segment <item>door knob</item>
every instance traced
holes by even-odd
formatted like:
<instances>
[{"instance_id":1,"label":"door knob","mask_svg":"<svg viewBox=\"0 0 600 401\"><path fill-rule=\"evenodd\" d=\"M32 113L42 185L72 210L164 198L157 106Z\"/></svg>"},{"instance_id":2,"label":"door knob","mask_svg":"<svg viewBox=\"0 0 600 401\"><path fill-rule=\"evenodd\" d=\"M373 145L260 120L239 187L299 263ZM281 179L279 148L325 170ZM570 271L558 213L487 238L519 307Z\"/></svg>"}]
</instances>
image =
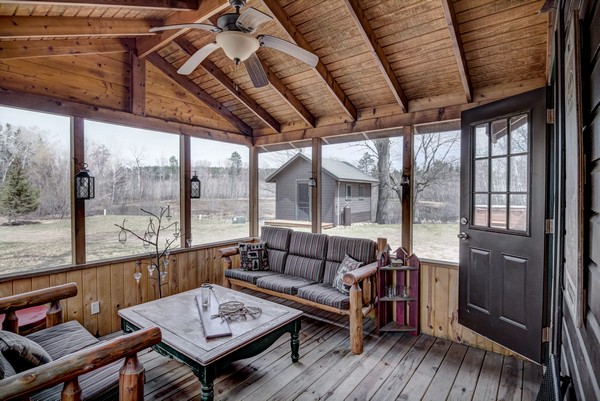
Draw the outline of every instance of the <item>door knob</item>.
<instances>
[{"instance_id":1,"label":"door knob","mask_svg":"<svg viewBox=\"0 0 600 401\"><path fill-rule=\"evenodd\" d=\"M457 237L462 240L466 240L469 236L464 232L459 232L461 233L457 234Z\"/></svg>"}]
</instances>

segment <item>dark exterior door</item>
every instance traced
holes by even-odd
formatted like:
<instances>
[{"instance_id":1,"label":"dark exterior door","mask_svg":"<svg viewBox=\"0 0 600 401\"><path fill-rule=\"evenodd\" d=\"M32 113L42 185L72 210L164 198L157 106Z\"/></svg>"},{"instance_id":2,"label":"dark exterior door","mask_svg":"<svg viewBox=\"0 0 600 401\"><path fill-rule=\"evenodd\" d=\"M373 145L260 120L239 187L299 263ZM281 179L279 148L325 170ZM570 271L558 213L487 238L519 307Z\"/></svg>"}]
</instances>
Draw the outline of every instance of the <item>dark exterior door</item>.
<instances>
[{"instance_id":1,"label":"dark exterior door","mask_svg":"<svg viewBox=\"0 0 600 401\"><path fill-rule=\"evenodd\" d=\"M310 221L310 196L308 182L306 181L297 181L296 200L296 220L301 221Z\"/></svg>"},{"instance_id":2,"label":"dark exterior door","mask_svg":"<svg viewBox=\"0 0 600 401\"><path fill-rule=\"evenodd\" d=\"M544 322L545 292L545 269L546 167L547 139L545 89L540 89L462 112L461 171L461 199L459 299L459 323L496 342L539 363L542 357L542 330Z\"/></svg>"}]
</instances>

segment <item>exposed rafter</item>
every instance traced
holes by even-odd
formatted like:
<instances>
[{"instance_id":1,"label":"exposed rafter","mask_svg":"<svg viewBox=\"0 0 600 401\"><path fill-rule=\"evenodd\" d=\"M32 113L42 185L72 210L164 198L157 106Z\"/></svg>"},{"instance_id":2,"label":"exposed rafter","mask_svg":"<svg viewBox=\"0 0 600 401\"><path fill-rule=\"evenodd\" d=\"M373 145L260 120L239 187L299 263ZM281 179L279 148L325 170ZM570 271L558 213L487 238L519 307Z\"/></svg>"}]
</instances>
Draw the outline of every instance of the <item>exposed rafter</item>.
<instances>
[{"instance_id":1,"label":"exposed rafter","mask_svg":"<svg viewBox=\"0 0 600 401\"><path fill-rule=\"evenodd\" d=\"M146 99L146 76L145 59L141 59L137 57L134 52L130 52L131 67L130 90L130 112L137 115L145 115L146 111L145 107Z\"/></svg>"},{"instance_id":2,"label":"exposed rafter","mask_svg":"<svg viewBox=\"0 0 600 401\"><path fill-rule=\"evenodd\" d=\"M153 26L158 25L159 21L136 19L112 18L114 19L98 18L54 17L0 17L0 39L60 38L73 37L127 37L145 35L153 35L148 30Z\"/></svg>"},{"instance_id":3,"label":"exposed rafter","mask_svg":"<svg viewBox=\"0 0 600 401\"><path fill-rule=\"evenodd\" d=\"M275 18L275 20L283 31L287 33L290 39L301 48L314 53L311 45L298 30L296 26L291 22L283 9L276 0L261 0L270 11ZM323 63L320 60L315 68L321 78L344 111L351 117L354 122L357 118L357 112L356 108Z\"/></svg>"},{"instance_id":4,"label":"exposed rafter","mask_svg":"<svg viewBox=\"0 0 600 401\"><path fill-rule=\"evenodd\" d=\"M244 91L211 61L207 58L200 64L204 69L219 82L235 97L249 109L264 122L280 134L281 131L281 126L279 122L265 110ZM187 54L190 56L198 50L195 46L183 37L175 38L175 43Z\"/></svg>"},{"instance_id":5,"label":"exposed rafter","mask_svg":"<svg viewBox=\"0 0 600 401\"><path fill-rule=\"evenodd\" d=\"M184 12L174 13L161 23L154 26L167 25L201 22L215 15L229 7L228 0L202 0L197 11L189 12ZM148 38L140 38L137 42L138 56L143 58L151 53L160 49L168 44L176 38L189 30L183 29L181 30L168 30Z\"/></svg>"},{"instance_id":6,"label":"exposed rafter","mask_svg":"<svg viewBox=\"0 0 600 401\"><path fill-rule=\"evenodd\" d=\"M472 86L469 74L461 38L453 7L451 0L441 0L445 18L447 23L459 72L467 102L472 102Z\"/></svg>"},{"instance_id":7,"label":"exposed rafter","mask_svg":"<svg viewBox=\"0 0 600 401\"><path fill-rule=\"evenodd\" d=\"M61 0L32 0L26 2L33 5L38 4L49 6L49 5L66 6L79 6L102 7L113 7L136 8L144 9L167 10L194 10L198 8L198 0L117 0L105 0L83 1ZM22 4L23 0L3 0L2 3L9 4Z\"/></svg>"},{"instance_id":8,"label":"exposed rafter","mask_svg":"<svg viewBox=\"0 0 600 401\"><path fill-rule=\"evenodd\" d=\"M343 0L364 41L372 54L374 59L393 95L403 111L408 112L408 100L395 74L390 65L382 48L379 44L377 38L357 0Z\"/></svg>"},{"instance_id":9,"label":"exposed rafter","mask_svg":"<svg viewBox=\"0 0 600 401\"><path fill-rule=\"evenodd\" d=\"M0 60L5 59L20 59L40 57L72 55L77 54L95 54L113 52L127 52L135 49L135 39L121 39L103 38L101 39L74 39L56 40L4 41L0 46Z\"/></svg>"},{"instance_id":10,"label":"exposed rafter","mask_svg":"<svg viewBox=\"0 0 600 401\"><path fill-rule=\"evenodd\" d=\"M190 79L186 76L178 74L176 69L169 62L165 60L157 53L152 53L147 56L147 60L195 97L203 102L214 111L222 116L230 123L240 130L240 132L247 136L252 136L252 128L244 122L232 112L199 87Z\"/></svg>"}]
</instances>

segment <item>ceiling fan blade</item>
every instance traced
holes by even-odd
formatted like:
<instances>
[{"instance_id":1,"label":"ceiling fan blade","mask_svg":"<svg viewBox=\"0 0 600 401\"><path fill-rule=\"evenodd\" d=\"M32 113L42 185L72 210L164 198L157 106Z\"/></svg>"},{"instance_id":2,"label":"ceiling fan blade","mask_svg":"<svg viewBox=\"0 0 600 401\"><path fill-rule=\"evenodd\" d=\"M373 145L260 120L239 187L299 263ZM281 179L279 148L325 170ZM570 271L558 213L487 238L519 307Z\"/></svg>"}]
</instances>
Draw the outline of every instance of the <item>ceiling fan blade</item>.
<instances>
[{"instance_id":1,"label":"ceiling fan blade","mask_svg":"<svg viewBox=\"0 0 600 401\"><path fill-rule=\"evenodd\" d=\"M260 24L267 22L273 19L272 17L254 8L249 7L245 9L240 15L237 20L236 24L243 32L247 33L251 33L255 31Z\"/></svg>"},{"instance_id":2,"label":"ceiling fan blade","mask_svg":"<svg viewBox=\"0 0 600 401\"><path fill-rule=\"evenodd\" d=\"M253 83L256 88L265 86L269 84L268 78L265 72L261 62L256 53L253 53L244 63L248 73Z\"/></svg>"},{"instance_id":3,"label":"ceiling fan blade","mask_svg":"<svg viewBox=\"0 0 600 401\"><path fill-rule=\"evenodd\" d=\"M261 46L269 47L283 52L288 54L309 65L314 68L318 63L319 59L318 56L282 39L276 37L265 35L259 35L257 38Z\"/></svg>"},{"instance_id":4,"label":"ceiling fan blade","mask_svg":"<svg viewBox=\"0 0 600 401\"><path fill-rule=\"evenodd\" d=\"M223 30L216 26L208 24L196 23L190 23L186 24L177 24L154 27L149 30L151 32L156 32L174 29L201 29L213 32L220 32Z\"/></svg>"},{"instance_id":5,"label":"ceiling fan blade","mask_svg":"<svg viewBox=\"0 0 600 401\"><path fill-rule=\"evenodd\" d=\"M210 43L203 47L197 51L179 68L177 72L183 75L187 75L191 74L202 61L214 51L221 47L215 43Z\"/></svg>"}]
</instances>

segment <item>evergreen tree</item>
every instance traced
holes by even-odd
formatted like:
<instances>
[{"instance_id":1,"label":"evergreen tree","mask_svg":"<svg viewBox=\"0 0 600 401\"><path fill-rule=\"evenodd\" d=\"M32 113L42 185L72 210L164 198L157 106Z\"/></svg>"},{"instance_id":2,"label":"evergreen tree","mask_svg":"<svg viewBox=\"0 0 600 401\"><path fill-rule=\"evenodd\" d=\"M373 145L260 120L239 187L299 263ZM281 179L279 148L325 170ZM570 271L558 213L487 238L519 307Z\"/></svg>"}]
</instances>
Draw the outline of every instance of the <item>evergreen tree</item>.
<instances>
[{"instance_id":1,"label":"evergreen tree","mask_svg":"<svg viewBox=\"0 0 600 401\"><path fill-rule=\"evenodd\" d=\"M364 172L368 174L372 174L375 173L377 162L369 152L365 152L362 157L359 161L358 164L358 168Z\"/></svg>"},{"instance_id":2,"label":"evergreen tree","mask_svg":"<svg viewBox=\"0 0 600 401\"><path fill-rule=\"evenodd\" d=\"M14 224L16 220L16 216L21 215L35 211L39 207L40 201L39 191L31 185L25 173L24 168L20 159L16 158L9 168L0 193L0 206L4 214L8 215L9 219L9 223Z\"/></svg>"},{"instance_id":3,"label":"evergreen tree","mask_svg":"<svg viewBox=\"0 0 600 401\"><path fill-rule=\"evenodd\" d=\"M234 151L229 159L232 175L240 173L242 165L242 160L240 154L236 151Z\"/></svg>"}]
</instances>

